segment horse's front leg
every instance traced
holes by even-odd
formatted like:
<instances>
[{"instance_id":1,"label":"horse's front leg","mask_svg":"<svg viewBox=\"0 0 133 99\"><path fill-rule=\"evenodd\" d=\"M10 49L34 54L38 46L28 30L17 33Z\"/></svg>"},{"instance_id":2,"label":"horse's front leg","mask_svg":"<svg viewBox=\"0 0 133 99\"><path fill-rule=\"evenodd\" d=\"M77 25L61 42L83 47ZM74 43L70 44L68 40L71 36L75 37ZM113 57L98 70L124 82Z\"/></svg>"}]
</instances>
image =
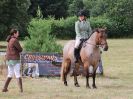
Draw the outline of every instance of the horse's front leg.
<instances>
[{"instance_id":1,"label":"horse's front leg","mask_svg":"<svg viewBox=\"0 0 133 99\"><path fill-rule=\"evenodd\" d=\"M74 75L74 84L76 87L80 87L78 83L77 77L78 76Z\"/></svg>"},{"instance_id":2,"label":"horse's front leg","mask_svg":"<svg viewBox=\"0 0 133 99\"><path fill-rule=\"evenodd\" d=\"M95 83L96 71L97 70L94 70L93 77L93 82L92 86L93 88L97 88Z\"/></svg>"},{"instance_id":3,"label":"horse's front leg","mask_svg":"<svg viewBox=\"0 0 133 99\"><path fill-rule=\"evenodd\" d=\"M84 68L86 79L86 88L90 88L89 83L89 73L88 68L89 64L87 63L84 64Z\"/></svg>"},{"instance_id":4,"label":"horse's front leg","mask_svg":"<svg viewBox=\"0 0 133 99\"><path fill-rule=\"evenodd\" d=\"M64 76L64 85L67 86L68 85L67 82L67 74L65 72L63 76Z\"/></svg>"},{"instance_id":5,"label":"horse's front leg","mask_svg":"<svg viewBox=\"0 0 133 99\"><path fill-rule=\"evenodd\" d=\"M78 73L79 65L78 63L77 66L76 64L73 72L74 74L74 84L76 87L80 87L78 83L77 77Z\"/></svg>"},{"instance_id":6,"label":"horse's front leg","mask_svg":"<svg viewBox=\"0 0 133 99\"><path fill-rule=\"evenodd\" d=\"M89 73L90 72L86 71L86 88L90 88L89 83Z\"/></svg>"}]
</instances>

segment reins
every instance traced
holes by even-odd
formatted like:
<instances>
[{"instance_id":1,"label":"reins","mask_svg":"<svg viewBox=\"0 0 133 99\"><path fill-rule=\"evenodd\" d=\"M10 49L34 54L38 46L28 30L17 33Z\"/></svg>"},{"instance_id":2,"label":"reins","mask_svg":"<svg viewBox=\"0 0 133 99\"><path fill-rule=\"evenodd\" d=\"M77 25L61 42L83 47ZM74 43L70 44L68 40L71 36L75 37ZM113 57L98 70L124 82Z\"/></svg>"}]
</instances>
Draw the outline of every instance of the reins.
<instances>
[{"instance_id":1,"label":"reins","mask_svg":"<svg viewBox=\"0 0 133 99\"><path fill-rule=\"evenodd\" d=\"M100 45L96 45L96 44L89 43L86 41L84 42L85 44L84 48L86 45L87 44L92 45L98 47L100 47Z\"/></svg>"},{"instance_id":2,"label":"reins","mask_svg":"<svg viewBox=\"0 0 133 99\"><path fill-rule=\"evenodd\" d=\"M92 35L94 32L93 32L89 35L88 39L87 38L84 42L85 44L84 48L86 45L87 44L89 44L94 46L99 47L103 45L105 45L105 43L103 44L95 44L89 43L86 41L89 40Z\"/></svg>"},{"instance_id":3,"label":"reins","mask_svg":"<svg viewBox=\"0 0 133 99\"><path fill-rule=\"evenodd\" d=\"M85 47L87 43L88 44L98 47L99 47L106 44L107 43L102 44L98 44L98 45L90 43L89 43L86 41L84 42L85 44L84 48Z\"/></svg>"},{"instance_id":4,"label":"reins","mask_svg":"<svg viewBox=\"0 0 133 99\"><path fill-rule=\"evenodd\" d=\"M92 45L96 47L99 47L106 44L107 43L100 44L96 44L88 43L87 40L89 40L93 33L94 34L96 32L100 32L96 30L98 29L93 30L93 31L89 36L84 42L85 45L82 47L84 47L88 44Z\"/></svg>"}]
</instances>

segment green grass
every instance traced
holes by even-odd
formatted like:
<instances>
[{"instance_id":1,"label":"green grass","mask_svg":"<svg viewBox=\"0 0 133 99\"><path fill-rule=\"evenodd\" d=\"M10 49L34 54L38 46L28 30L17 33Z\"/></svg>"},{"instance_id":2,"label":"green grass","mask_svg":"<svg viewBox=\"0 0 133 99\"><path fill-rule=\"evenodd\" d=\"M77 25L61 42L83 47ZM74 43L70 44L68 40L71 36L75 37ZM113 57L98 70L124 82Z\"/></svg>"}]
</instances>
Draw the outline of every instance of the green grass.
<instances>
[{"instance_id":1,"label":"green grass","mask_svg":"<svg viewBox=\"0 0 133 99\"><path fill-rule=\"evenodd\" d=\"M112 40L108 40L109 48L108 52L103 52L102 56L104 68L104 76L102 77L97 77L96 80L96 84L98 88L99 89L86 89L85 84L85 78L83 77L78 77L79 83L81 87L80 88L76 88L73 84L73 78L69 77L68 78L68 87L65 87L59 78L32 78L34 79L28 78L23 78L24 93L22 94L21 95L18 91L17 81L16 83L15 79L12 80L9 86L9 91L8 93L4 93L0 92L0 99L133 99L133 72L133 61L132 63L133 57L133 40L131 39L110 39ZM0 75L0 89L2 89L4 83L5 77L5 76ZM61 44L64 45L67 41L62 40L57 42ZM90 81L90 86L92 83L92 78Z\"/></svg>"}]
</instances>

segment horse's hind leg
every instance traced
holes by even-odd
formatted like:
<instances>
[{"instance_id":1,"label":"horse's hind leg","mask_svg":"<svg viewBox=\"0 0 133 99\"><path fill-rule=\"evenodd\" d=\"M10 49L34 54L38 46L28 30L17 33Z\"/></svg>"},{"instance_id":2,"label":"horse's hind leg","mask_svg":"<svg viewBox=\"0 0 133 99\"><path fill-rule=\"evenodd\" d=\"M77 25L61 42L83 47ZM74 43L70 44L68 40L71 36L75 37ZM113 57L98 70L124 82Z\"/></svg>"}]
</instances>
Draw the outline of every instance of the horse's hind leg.
<instances>
[{"instance_id":1,"label":"horse's hind leg","mask_svg":"<svg viewBox=\"0 0 133 99\"><path fill-rule=\"evenodd\" d=\"M96 71L96 69L93 74L93 82L92 86L93 88L97 88L95 83Z\"/></svg>"},{"instance_id":2,"label":"horse's hind leg","mask_svg":"<svg viewBox=\"0 0 133 99\"><path fill-rule=\"evenodd\" d=\"M64 85L67 86L67 75L64 71L63 74L64 81L63 79L64 82Z\"/></svg>"},{"instance_id":3,"label":"horse's hind leg","mask_svg":"<svg viewBox=\"0 0 133 99\"><path fill-rule=\"evenodd\" d=\"M62 71L61 75L63 82L64 80L64 85L67 86L67 75L70 70L71 61L69 60L68 60L62 63Z\"/></svg>"}]
</instances>

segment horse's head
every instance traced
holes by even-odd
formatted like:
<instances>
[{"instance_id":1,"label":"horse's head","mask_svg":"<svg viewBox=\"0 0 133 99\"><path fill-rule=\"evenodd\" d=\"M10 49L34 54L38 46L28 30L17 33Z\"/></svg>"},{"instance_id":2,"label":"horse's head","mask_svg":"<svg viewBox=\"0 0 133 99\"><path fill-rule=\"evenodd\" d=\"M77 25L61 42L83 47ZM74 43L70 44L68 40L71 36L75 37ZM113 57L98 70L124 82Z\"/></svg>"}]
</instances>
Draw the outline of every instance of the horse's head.
<instances>
[{"instance_id":1,"label":"horse's head","mask_svg":"<svg viewBox=\"0 0 133 99\"><path fill-rule=\"evenodd\" d=\"M104 51L107 51L108 50L108 46L107 39L106 29L100 28L96 29L95 32L97 32L96 41L96 45L98 45L102 47Z\"/></svg>"}]
</instances>

